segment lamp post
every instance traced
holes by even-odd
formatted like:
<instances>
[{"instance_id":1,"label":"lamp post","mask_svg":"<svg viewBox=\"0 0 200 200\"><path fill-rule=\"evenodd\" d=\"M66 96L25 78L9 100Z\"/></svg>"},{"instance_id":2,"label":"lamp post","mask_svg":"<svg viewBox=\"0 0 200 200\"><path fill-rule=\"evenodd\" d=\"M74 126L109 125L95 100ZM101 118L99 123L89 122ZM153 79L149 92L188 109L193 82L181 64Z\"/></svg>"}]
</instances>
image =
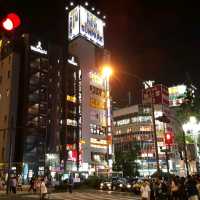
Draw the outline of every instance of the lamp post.
<instances>
[{"instance_id":1,"label":"lamp post","mask_svg":"<svg viewBox=\"0 0 200 200\"><path fill-rule=\"evenodd\" d=\"M153 132L154 144L155 148L156 164L157 172L159 172L160 171L159 160L158 148L157 139L156 129L155 118L155 114L154 101L154 97L152 87L149 83L145 81L140 77L136 75L132 74L122 71L120 71L120 72L133 78L141 82L145 82L145 83L147 87L147 89L150 89L151 103L151 112L152 118ZM112 73L112 69L108 67L105 67L104 70L105 74L110 74Z\"/></svg>"},{"instance_id":2,"label":"lamp post","mask_svg":"<svg viewBox=\"0 0 200 200\"><path fill-rule=\"evenodd\" d=\"M105 87L106 95L105 93L106 104L105 109L106 107L106 131L108 146L108 153L107 151L108 159L108 165L110 170L112 170L112 164L113 163L109 162L110 158L110 155L112 155L112 144L111 140L112 136L111 127L111 119L110 102L110 89L109 85L110 77L112 73L112 69L108 66L104 66L102 70L102 74L105 80Z\"/></svg>"}]
</instances>

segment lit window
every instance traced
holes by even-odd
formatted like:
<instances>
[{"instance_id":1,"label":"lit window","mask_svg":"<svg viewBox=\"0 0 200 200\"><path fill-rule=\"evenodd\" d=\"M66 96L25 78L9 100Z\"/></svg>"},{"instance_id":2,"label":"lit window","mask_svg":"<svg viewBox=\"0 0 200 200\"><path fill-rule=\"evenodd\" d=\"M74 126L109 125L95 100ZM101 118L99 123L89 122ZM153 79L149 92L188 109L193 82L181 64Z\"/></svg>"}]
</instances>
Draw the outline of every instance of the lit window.
<instances>
[{"instance_id":1,"label":"lit window","mask_svg":"<svg viewBox=\"0 0 200 200\"><path fill-rule=\"evenodd\" d=\"M2 94L0 94L0 101L2 98Z\"/></svg>"},{"instance_id":2,"label":"lit window","mask_svg":"<svg viewBox=\"0 0 200 200\"><path fill-rule=\"evenodd\" d=\"M66 100L74 103L76 102L76 97L74 96L67 95Z\"/></svg>"}]
</instances>

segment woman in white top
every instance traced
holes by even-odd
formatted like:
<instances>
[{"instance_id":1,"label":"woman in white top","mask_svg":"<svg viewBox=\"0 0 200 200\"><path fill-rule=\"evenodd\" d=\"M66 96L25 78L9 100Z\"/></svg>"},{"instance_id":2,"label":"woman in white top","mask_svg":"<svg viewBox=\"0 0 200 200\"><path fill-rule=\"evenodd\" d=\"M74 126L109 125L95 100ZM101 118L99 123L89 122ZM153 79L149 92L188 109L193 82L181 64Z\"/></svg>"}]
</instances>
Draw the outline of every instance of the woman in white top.
<instances>
[{"instance_id":1,"label":"woman in white top","mask_svg":"<svg viewBox=\"0 0 200 200\"><path fill-rule=\"evenodd\" d=\"M46 194L47 194L47 187L46 187L44 179L41 180L40 189L40 199L43 200L44 199Z\"/></svg>"},{"instance_id":2,"label":"woman in white top","mask_svg":"<svg viewBox=\"0 0 200 200\"><path fill-rule=\"evenodd\" d=\"M143 186L142 184L140 191L141 189L141 199L144 200L150 200L150 193L151 191L148 181L145 180L143 184Z\"/></svg>"}]
</instances>

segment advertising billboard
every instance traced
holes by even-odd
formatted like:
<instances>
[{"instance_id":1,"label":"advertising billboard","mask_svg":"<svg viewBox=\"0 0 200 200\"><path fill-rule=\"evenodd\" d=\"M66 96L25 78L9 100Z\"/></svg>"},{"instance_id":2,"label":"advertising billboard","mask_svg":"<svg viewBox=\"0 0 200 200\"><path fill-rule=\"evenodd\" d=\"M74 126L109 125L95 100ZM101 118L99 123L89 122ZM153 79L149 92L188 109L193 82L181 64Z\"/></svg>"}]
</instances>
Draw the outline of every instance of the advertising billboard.
<instances>
[{"instance_id":1,"label":"advertising billboard","mask_svg":"<svg viewBox=\"0 0 200 200\"><path fill-rule=\"evenodd\" d=\"M84 8L85 7L80 6L80 33L82 36L87 38L87 39L100 46L104 46L104 36L103 34L104 22L93 14Z\"/></svg>"},{"instance_id":2,"label":"advertising billboard","mask_svg":"<svg viewBox=\"0 0 200 200\"><path fill-rule=\"evenodd\" d=\"M169 97L168 88L165 86L161 84L157 84L150 88L144 89L142 93L142 98L143 104L151 104L152 100L152 95L153 97L153 103L156 104L169 105Z\"/></svg>"},{"instance_id":3,"label":"advertising billboard","mask_svg":"<svg viewBox=\"0 0 200 200\"><path fill-rule=\"evenodd\" d=\"M170 87L168 88L169 92L169 98L170 106L179 106L183 103L186 96L187 86L185 85L178 85L176 86Z\"/></svg>"},{"instance_id":4,"label":"advertising billboard","mask_svg":"<svg viewBox=\"0 0 200 200\"><path fill-rule=\"evenodd\" d=\"M82 6L78 6L69 12L68 21L68 38L69 40L73 40L75 38L80 35L90 41L94 44L99 46L102 47L104 46L104 25L105 25L104 21L99 18L93 14L83 7Z\"/></svg>"},{"instance_id":5,"label":"advertising billboard","mask_svg":"<svg viewBox=\"0 0 200 200\"><path fill-rule=\"evenodd\" d=\"M79 23L80 25L79 21L80 17L79 16L79 8L78 6L76 7L72 10L69 12L68 21L68 39L71 40L78 36L80 31L79 30Z\"/></svg>"}]
</instances>

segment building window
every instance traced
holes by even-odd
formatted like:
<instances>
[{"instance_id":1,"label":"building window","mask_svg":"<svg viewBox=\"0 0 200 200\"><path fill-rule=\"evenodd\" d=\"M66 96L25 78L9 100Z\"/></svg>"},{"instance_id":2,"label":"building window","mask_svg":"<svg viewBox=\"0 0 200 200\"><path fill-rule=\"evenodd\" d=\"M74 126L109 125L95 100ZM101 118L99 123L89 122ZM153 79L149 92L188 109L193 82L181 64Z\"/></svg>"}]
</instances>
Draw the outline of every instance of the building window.
<instances>
[{"instance_id":1,"label":"building window","mask_svg":"<svg viewBox=\"0 0 200 200\"><path fill-rule=\"evenodd\" d=\"M0 76L0 85L2 82L3 78L4 77Z\"/></svg>"},{"instance_id":2,"label":"building window","mask_svg":"<svg viewBox=\"0 0 200 200\"><path fill-rule=\"evenodd\" d=\"M11 70L8 70L7 77L9 79L11 74L10 71Z\"/></svg>"},{"instance_id":3,"label":"building window","mask_svg":"<svg viewBox=\"0 0 200 200\"><path fill-rule=\"evenodd\" d=\"M7 120L7 115L5 115L4 118L4 122L8 121Z\"/></svg>"},{"instance_id":4,"label":"building window","mask_svg":"<svg viewBox=\"0 0 200 200\"><path fill-rule=\"evenodd\" d=\"M2 98L2 94L0 94L0 102Z\"/></svg>"}]
</instances>

